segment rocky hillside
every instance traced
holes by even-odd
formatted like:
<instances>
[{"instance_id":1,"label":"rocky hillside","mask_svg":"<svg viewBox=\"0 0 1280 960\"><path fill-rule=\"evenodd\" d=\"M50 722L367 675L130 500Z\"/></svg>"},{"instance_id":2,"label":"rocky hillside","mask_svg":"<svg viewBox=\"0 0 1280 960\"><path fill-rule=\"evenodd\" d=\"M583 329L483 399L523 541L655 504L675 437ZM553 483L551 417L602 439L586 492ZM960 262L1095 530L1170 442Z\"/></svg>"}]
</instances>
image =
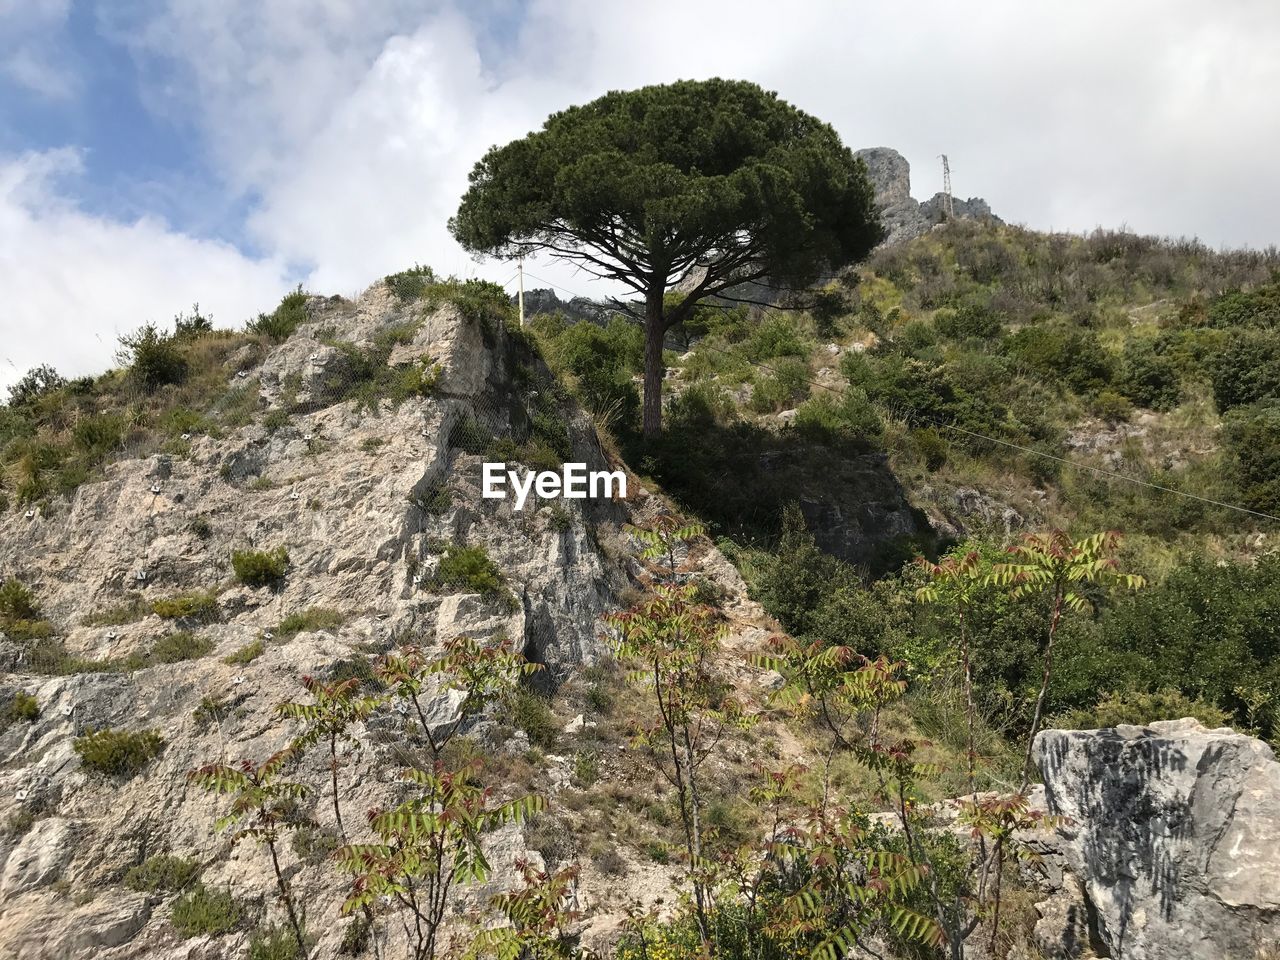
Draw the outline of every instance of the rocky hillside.
<instances>
[{"instance_id":1,"label":"rocky hillside","mask_svg":"<svg viewBox=\"0 0 1280 960\"><path fill-rule=\"evenodd\" d=\"M663 506L635 487L630 501L531 501L524 511L480 496L480 462L497 449L528 459L539 442L558 444L563 459L606 465L591 424L557 390L537 359L501 325L448 304L425 308L379 283L358 300L309 298L297 330L277 345L244 342L220 364L227 389L253 396L251 422L238 428L189 429L172 451L112 461L67 497L0 516L0 579L25 585L33 609L0 640L0 701L32 704L20 723L14 707L0 734L0 818L9 825L0 846L0 955L9 957L230 957L242 954L246 935L181 939L169 921L172 897L134 877L138 868L169 855L200 863L207 888L230 890L244 915L276 914L267 859L251 842L230 849L213 821L226 807L187 783L186 772L214 760L264 759L287 744L291 732L274 716L276 704L304 697L299 677L367 676L369 657L410 643L435 651L461 635L492 644L504 638L541 669L534 685L548 690L591 667L605 651L600 617L631 589L632 565L620 525L649 518ZM319 866L334 826L316 809L317 852L294 845L284 867L308 893L307 910L321 956L334 956L350 924L337 917L346 891L332 871ZM351 754L349 810L360 811L395 797L389 771L403 735L392 725L362 731L366 749ZM531 754L529 735L509 720L490 719L481 740L522 766L525 785L568 782L565 758ZM157 735L136 771L127 756L96 770L76 749L92 731ZM420 372L428 386L398 399L352 393L352 384L388 382L359 365L375 354L398 376ZM514 882L516 857L542 859L515 827L494 834L495 890ZM731 567L707 559L727 598L744 593ZM535 733L546 744L557 735L549 713Z\"/></svg>"}]
</instances>

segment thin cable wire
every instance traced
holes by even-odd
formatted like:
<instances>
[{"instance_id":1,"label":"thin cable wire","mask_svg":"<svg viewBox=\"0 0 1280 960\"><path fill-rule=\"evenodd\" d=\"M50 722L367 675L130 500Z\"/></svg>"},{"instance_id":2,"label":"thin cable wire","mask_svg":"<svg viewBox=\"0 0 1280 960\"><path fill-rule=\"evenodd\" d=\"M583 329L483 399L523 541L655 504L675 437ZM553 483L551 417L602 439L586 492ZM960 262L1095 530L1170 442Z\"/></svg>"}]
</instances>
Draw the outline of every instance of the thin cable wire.
<instances>
[{"instance_id":1,"label":"thin cable wire","mask_svg":"<svg viewBox=\"0 0 1280 960\"><path fill-rule=\"evenodd\" d=\"M988 436L931 416L907 406L909 418L921 420L942 428L1076 468L1090 471L1095 474L1127 482L1175 496L1219 507L1255 517L1280 523L1280 517L1235 504L1182 491L1126 474L1073 460L1010 441ZM760 369L779 374L778 370L762 362L749 360L706 342L705 338L698 343L699 347L717 352ZM842 392L841 388L807 378L799 378L801 382L837 393ZM576 297L586 297L543 279L534 277L558 290ZM900 416L897 412L873 403L882 412L894 416Z\"/></svg>"}]
</instances>

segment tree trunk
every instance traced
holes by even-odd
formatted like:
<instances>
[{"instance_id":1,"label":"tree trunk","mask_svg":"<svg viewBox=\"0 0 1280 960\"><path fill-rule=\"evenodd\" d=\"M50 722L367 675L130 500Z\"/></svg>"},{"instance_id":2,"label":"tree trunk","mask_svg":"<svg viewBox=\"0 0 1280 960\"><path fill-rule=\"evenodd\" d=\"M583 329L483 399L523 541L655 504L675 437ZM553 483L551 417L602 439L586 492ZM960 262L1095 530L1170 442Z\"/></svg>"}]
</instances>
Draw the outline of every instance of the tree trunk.
<instances>
[{"instance_id":1,"label":"tree trunk","mask_svg":"<svg viewBox=\"0 0 1280 960\"><path fill-rule=\"evenodd\" d=\"M664 373L663 353L664 329L664 315L662 293L655 295L651 293L647 298L645 329L644 380L643 403L643 433L646 439L654 439L661 435L662 406L661 392Z\"/></svg>"}]
</instances>

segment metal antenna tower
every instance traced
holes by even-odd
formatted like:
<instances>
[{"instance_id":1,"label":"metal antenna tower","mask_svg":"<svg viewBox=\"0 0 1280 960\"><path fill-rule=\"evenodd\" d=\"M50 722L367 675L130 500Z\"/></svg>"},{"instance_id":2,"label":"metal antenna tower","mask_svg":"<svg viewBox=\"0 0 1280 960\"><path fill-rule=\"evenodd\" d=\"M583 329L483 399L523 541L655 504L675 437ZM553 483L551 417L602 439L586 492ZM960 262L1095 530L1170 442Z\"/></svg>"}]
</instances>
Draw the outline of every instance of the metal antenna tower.
<instances>
[{"instance_id":1,"label":"metal antenna tower","mask_svg":"<svg viewBox=\"0 0 1280 960\"><path fill-rule=\"evenodd\" d=\"M951 180L948 157L944 154L940 155L942 162L943 174L944 211L947 219L954 219L954 209Z\"/></svg>"}]
</instances>

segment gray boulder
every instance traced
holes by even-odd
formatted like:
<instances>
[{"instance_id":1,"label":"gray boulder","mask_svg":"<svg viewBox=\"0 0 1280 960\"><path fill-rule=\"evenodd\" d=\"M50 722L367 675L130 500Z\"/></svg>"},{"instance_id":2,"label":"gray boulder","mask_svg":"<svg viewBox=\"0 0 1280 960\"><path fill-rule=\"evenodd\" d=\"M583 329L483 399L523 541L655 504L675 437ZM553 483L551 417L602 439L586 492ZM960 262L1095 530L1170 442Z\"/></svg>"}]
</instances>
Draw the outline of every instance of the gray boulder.
<instances>
[{"instance_id":1,"label":"gray boulder","mask_svg":"<svg viewBox=\"0 0 1280 960\"><path fill-rule=\"evenodd\" d=\"M1056 912L1069 916L1073 925L1086 916L1089 940L1098 955L1129 960L1244 960L1280 938L1280 765L1266 743L1227 729L1207 730L1193 719L1091 731L1044 730L1035 741L1035 757L1044 778L1048 812L1068 819L1058 830L1066 869L1079 880L1080 909L1042 908L1046 920ZM1065 939L1080 946L1079 954L1062 950L1063 938L1037 927L1042 946L1055 943L1051 956L1081 956L1086 946L1077 935Z\"/></svg>"}]
</instances>

